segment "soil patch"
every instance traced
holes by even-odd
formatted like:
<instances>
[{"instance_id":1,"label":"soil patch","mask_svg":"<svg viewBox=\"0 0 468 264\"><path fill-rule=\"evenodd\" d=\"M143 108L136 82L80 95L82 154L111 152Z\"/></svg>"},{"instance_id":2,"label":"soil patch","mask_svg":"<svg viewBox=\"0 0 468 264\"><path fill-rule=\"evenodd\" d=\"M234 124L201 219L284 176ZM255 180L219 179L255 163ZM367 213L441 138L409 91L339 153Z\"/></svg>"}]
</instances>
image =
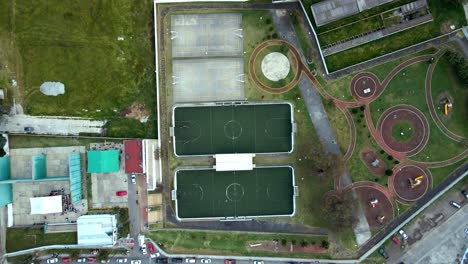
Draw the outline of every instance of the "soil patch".
<instances>
[{"instance_id":1,"label":"soil patch","mask_svg":"<svg viewBox=\"0 0 468 264\"><path fill-rule=\"evenodd\" d=\"M393 206L391 202L384 193L377 189L372 187L365 186L353 187L356 192L358 196L360 202L365 212L366 218L368 222L370 227L374 230L379 229L388 223L392 220L394 216L393 211ZM376 199L377 201L374 207L370 202Z\"/></svg>"},{"instance_id":2,"label":"soil patch","mask_svg":"<svg viewBox=\"0 0 468 264\"><path fill-rule=\"evenodd\" d=\"M297 245L293 245L289 241L284 247L281 243L281 241L254 241L248 243L247 249L250 251L263 251L274 252L297 253L301 253L299 252L308 253L326 253L328 250L320 245L315 244L303 246L301 245L301 241L297 241ZM256 245L252 246L249 245Z\"/></svg>"},{"instance_id":3,"label":"soil patch","mask_svg":"<svg viewBox=\"0 0 468 264\"><path fill-rule=\"evenodd\" d=\"M127 118L133 118L138 120L143 123L146 123L150 115L150 111L146 108L144 104L138 102L134 102L132 105L121 112L121 115Z\"/></svg>"},{"instance_id":4,"label":"soil patch","mask_svg":"<svg viewBox=\"0 0 468 264\"><path fill-rule=\"evenodd\" d=\"M369 98L373 96L376 92L379 85L380 85L379 81L375 75L368 73L361 73L353 77L352 81L350 86L352 95L358 100L361 98Z\"/></svg>"},{"instance_id":5,"label":"soil patch","mask_svg":"<svg viewBox=\"0 0 468 264\"><path fill-rule=\"evenodd\" d=\"M404 202L412 202L417 200L421 198L427 191L431 183L431 175L422 168L414 165L410 165L399 168L396 172L395 175L391 177L392 184L388 185L393 186L393 190L399 200L401 200ZM415 184L414 180L421 175L423 179L420 179L420 183L415 185L411 186L411 181Z\"/></svg>"},{"instance_id":6,"label":"soil patch","mask_svg":"<svg viewBox=\"0 0 468 264\"><path fill-rule=\"evenodd\" d=\"M386 167L384 161L378 158L377 153L374 152L376 151L369 150L361 152L361 158L369 169L371 170L373 174L380 176L385 174Z\"/></svg>"}]
</instances>

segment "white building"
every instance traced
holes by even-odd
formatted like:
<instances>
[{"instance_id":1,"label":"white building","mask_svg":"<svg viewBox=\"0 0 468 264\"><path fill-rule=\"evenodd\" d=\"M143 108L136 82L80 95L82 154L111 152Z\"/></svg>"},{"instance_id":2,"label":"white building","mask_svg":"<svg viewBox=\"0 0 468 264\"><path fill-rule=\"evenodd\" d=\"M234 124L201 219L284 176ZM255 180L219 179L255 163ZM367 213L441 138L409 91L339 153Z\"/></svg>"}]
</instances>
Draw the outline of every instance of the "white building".
<instances>
[{"instance_id":1,"label":"white building","mask_svg":"<svg viewBox=\"0 0 468 264\"><path fill-rule=\"evenodd\" d=\"M78 245L89 246L111 246L115 244L117 240L118 236L117 231L117 220L115 215L104 214L106 215L84 215L79 217L77 221L77 227Z\"/></svg>"}]
</instances>

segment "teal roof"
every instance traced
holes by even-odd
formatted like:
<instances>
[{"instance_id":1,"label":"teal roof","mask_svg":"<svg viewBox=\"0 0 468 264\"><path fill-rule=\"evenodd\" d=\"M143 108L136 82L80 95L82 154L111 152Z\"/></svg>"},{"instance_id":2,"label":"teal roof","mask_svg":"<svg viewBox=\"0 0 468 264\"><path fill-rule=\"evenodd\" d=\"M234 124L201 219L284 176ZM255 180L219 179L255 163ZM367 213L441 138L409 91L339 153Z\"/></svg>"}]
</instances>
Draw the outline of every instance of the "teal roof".
<instances>
[{"instance_id":1,"label":"teal roof","mask_svg":"<svg viewBox=\"0 0 468 264\"><path fill-rule=\"evenodd\" d=\"M7 180L11 179L10 178L10 157L8 156L3 156L5 157L0 157L0 181Z\"/></svg>"},{"instance_id":2,"label":"teal roof","mask_svg":"<svg viewBox=\"0 0 468 264\"><path fill-rule=\"evenodd\" d=\"M12 203L13 196L12 193L12 185L10 184L0 184L0 206L4 206L8 204ZM9 180L10 178L10 157L8 156L3 156L5 157L0 157L0 181Z\"/></svg>"},{"instance_id":3,"label":"teal roof","mask_svg":"<svg viewBox=\"0 0 468 264\"><path fill-rule=\"evenodd\" d=\"M72 203L76 203L81 201L82 199L82 195L81 168L80 153L74 153L69 156L69 168L70 186Z\"/></svg>"},{"instance_id":4,"label":"teal roof","mask_svg":"<svg viewBox=\"0 0 468 264\"><path fill-rule=\"evenodd\" d=\"M119 171L119 150L102 150L98 151L87 151L87 173L106 173L115 172Z\"/></svg>"},{"instance_id":5,"label":"teal roof","mask_svg":"<svg viewBox=\"0 0 468 264\"><path fill-rule=\"evenodd\" d=\"M46 155L44 154L39 154L41 155L36 155L32 156L32 162L33 166L32 171L32 179L34 180L38 180L45 179L46 177Z\"/></svg>"}]
</instances>

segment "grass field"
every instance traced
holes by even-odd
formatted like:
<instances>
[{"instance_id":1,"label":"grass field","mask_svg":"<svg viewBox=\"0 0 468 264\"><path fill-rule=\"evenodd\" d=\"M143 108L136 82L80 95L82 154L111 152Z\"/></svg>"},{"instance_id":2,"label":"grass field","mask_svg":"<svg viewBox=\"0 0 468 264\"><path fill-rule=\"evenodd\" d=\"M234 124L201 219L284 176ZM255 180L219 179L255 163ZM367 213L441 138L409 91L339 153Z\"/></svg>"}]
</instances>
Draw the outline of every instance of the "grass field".
<instances>
[{"instance_id":1,"label":"grass field","mask_svg":"<svg viewBox=\"0 0 468 264\"><path fill-rule=\"evenodd\" d=\"M113 140L96 139L70 138L59 137L43 136L15 136L9 135L9 146L11 149L20 148L34 148L49 147L72 146L84 146L89 147L89 143L94 143L108 141L115 141ZM114 140L117 142L119 140Z\"/></svg>"},{"instance_id":2,"label":"grass field","mask_svg":"<svg viewBox=\"0 0 468 264\"><path fill-rule=\"evenodd\" d=\"M414 132L414 128L410 122L401 120L402 121L397 121L392 128L392 137L401 142L405 142L411 139L412 136Z\"/></svg>"},{"instance_id":3,"label":"grass field","mask_svg":"<svg viewBox=\"0 0 468 264\"><path fill-rule=\"evenodd\" d=\"M468 157L464 159L451 165L445 167L435 168L431 168L430 171L432 175L433 179L433 186L437 186L439 184L450 174L466 162L468 162Z\"/></svg>"},{"instance_id":4,"label":"grass field","mask_svg":"<svg viewBox=\"0 0 468 264\"><path fill-rule=\"evenodd\" d=\"M460 3L456 2L447 3L437 0L428 0L429 4L430 10L434 18L433 22L427 23L392 35L348 50L331 55L326 57L327 65L330 72L335 71L360 62L365 61L384 54L430 39L449 32L448 25L455 25L457 29L466 24L463 8Z\"/></svg>"},{"instance_id":5,"label":"grass field","mask_svg":"<svg viewBox=\"0 0 468 264\"><path fill-rule=\"evenodd\" d=\"M324 107L327 114L328 119L333 130L338 143L340 147L341 153L346 153L350 143L350 137L351 137L349 125L344 113L330 101L322 98L322 102L324 102Z\"/></svg>"},{"instance_id":6,"label":"grass field","mask_svg":"<svg viewBox=\"0 0 468 264\"><path fill-rule=\"evenodd\" d=\"M445 160L458 154L464 150L462 145L450 139L440 131L430 116L426 101L420 97L425 94L425 77L429 64L425 62L420 62L408 67L400 72L391 80L383 94L370 105L374 124L376 124L382 112L386 109L394 105L401 104L406 104L415 106L424 114L429 124L430 134L428 142L425 148L418 154L410 159L421 161L432 161Z\"/></svg>"},{"instance_id":7,"label":"grass field","mask_svg":"<svg viewBox=\"0 0 468 264\"><path fill-rule=\"evenodd\" d=\"M468 137L468 122L466 122L466 118L468 115L468 89L466 89L456 75L455 71L450 65L446 56L443 56L439 61L435 69L432 80L431 91L432 96L439 118L449 130L461 136ZM443 97L444 92L450 96L453 106L450 118L446 118L442 111L442 106L439 102L438 98ZM441 107L440 111L438 107Z\"/></svg>"},{"instance_id":8,"label":"grass field","mask_svg":"<svg viewBox=\"0 0 468 264\"><path fill-rule=\"evenodd\" d=\"M77 233L62 233L44 234L44 230L41 228L7 228L6 237L6 252L12 252L46 245L67 244L77 244Z\"/></svg>"},{"instance_id":9,"label":"grass field","mask_svg":"<svg viewBox=\"0 0 468 264\"><path fill-rule=\"evenodd\" d=\"M10 62L16 70L13 74L17 76L20 92L16 94L16 102L23 105L25 113L35 115L51 115L80 116L109 120L108 135L113 136L155 137L155 122L142 123L123 118L121 113L135 102L144 104L151 114L149 120L153 120L155 106L154 71L154 51L152 43L152 3L147 1L131 2L110 2L106 1L88 2L67 2L56 0L31 4L19 1L6 0L0 9L0 16L7 23L0 25L1 37L8 37L18 51L16 55L13 48L9 57L20 56ZM59 81L65 84L65 94L53 97L43 95L39 90L39 86L46 81ZM116 39L120 36L124 37L123 42ZM133 130L125 129L132 126Z\"/></svg>"},{"instance_id":10,"label":"grass field","mask_svg":"<svg viewBox=\"0 0 468 264\"><path fill-rule=\"evenodd\" d=\"M321 254L315 253L283 253L271 251L254 251L249 249L249 244L253 244L261 242L271 241L275 239L279 241L285 240L288 244L293 240L299 245L304 239L310 245L315 244L320 245L323 240L328 241L328 237L272 234L247 233L231 232L211 232L171 230L161 230L149 234L149 237L163 244L162 248L171 253L182 253L187 254L194 253L198 254L229 255L258 256L273 256L277 257L281 256L288 257L313 257L324 258L331 257L326 253Z\"/></svg>"}]
</instances>

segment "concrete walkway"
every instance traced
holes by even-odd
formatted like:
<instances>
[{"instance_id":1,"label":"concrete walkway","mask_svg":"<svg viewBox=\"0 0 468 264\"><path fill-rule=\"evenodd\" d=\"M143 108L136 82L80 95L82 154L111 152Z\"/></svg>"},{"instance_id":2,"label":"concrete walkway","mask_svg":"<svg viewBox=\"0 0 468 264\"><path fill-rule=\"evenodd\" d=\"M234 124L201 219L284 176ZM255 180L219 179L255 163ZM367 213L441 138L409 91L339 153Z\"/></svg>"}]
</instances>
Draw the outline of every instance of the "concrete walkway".
<instances>
[{"instance_id":1,"label":"concrete walkway","mask_svg":"<svg viewBox=\"0 0 468 264\"><path fill-rule=\"evenodd\" d=\"M106 121L77 118L59 117L37 116L19 114L17 115L2 115L0 122L0 131L3 131L11 133L25 133L24 128L27 127L31 127L35 130L31 133L38 134L61 135L78 135L81 133L88 133L101 134Z\"/></svg>"},{"instance_id":2,"label":"concrete walkway","mask_svg":"<svg viewBox=\"0 0 468 264\"><path fill-rule=\"evenodd\" d=\"M308 78L306 75L303 74L298 84L301 94L319 139L327 152L337 155L342 155L334 133L329 121L321 100L321 97L316 88ZM300 53L302 59L305 63L305 57L294 31L294 29L290 21L288 11L277 10L272 13L273 17L273 21L278 32L281 37L291 43ZM354 230L358 246L366 242L372 235L368 223L361 205L359 203L357 210L353 212L357 221ZM340 182L345 186L352 183L352 180L346 168L340 176ZM352 193L354 197L358 197L354 191Z\"/></svg>"}]
</instances>

